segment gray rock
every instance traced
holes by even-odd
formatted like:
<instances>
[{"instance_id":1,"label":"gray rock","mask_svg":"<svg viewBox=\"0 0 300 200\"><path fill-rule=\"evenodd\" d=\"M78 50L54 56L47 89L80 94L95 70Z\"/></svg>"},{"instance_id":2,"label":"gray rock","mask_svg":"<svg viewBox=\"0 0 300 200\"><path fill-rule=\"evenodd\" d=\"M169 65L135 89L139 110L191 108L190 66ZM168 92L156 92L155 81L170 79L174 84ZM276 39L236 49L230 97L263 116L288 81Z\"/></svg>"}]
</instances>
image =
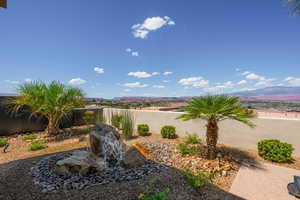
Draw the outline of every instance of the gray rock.
<instances>
[{"instance_id":1,"label":"gray rock","mask_svg":"<svg viewBox=\"0 0 300 200\"><path fill-rule=\"evenodd\" d=\"M124 166L124 167L133 168L141 166L145 164L147 160L135 147L129 147L127 151L125 153L123 158L122 163Z\"/></svg>"}]
</instances>

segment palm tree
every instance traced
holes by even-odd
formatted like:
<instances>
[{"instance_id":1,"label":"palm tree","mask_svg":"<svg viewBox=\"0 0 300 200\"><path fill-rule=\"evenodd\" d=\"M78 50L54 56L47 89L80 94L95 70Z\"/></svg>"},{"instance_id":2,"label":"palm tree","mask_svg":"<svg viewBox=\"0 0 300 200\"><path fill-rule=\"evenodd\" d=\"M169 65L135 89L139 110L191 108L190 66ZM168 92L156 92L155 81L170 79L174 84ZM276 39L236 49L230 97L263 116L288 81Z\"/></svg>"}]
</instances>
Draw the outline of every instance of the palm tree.
<instances>
[{"instance_id":1,"label":"palm tree","mask_svg":"<svg viewBox=\"0 0 300 200\"><path fill-rule=\"evenodd\" d=\"M207 155L208 159L216 159L216 148L218 137L218 129L219 131L218 123L223 120L230 119L238 121L243 123L253 128L256 125L248 119L255 118L256 116L253 111L249 110L244 106L243 106L238 97L234 97L223 95L218 95L214 96L207 96L195 99L188 103L188 104L184 109L185 113L177 118L185 121L199 118L207 121L206 128L207 128L206 133L207 151Z\"/></svg>"},{"instance_id":2,"label":"palm tree","mask_svg":"<svg viewBox=\"0 0 300 200\"><path fill-rule=\"evenodd\" d=\"M42 82L35 82L27 83L18 87L20 97L13 100L14 107L13 107L16 112L22 107L27 106L31 107L32 114L40 114L46 117L48 120L47 132L50 134L57 133L59 129L59 125L60 121L63 117L67 117L73 109L79 106L83 106L83 99L84 95L82 90L75 88L69 87L56 81L54 81L49 84L46 84Z\"/></svg>"}]
</instances>

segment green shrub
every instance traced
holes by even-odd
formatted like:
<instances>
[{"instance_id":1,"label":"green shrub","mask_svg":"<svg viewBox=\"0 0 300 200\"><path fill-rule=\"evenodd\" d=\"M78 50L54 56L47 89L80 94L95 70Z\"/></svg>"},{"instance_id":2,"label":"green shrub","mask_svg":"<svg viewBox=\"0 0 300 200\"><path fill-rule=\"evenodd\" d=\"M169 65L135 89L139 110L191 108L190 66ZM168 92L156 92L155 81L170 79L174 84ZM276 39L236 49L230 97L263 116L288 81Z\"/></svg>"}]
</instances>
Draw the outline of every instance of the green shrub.
<instances>
[{"instance_id":1,"label":"green shrub","mask_svg":"<svg viewBox=\"0 0 300 200\"><path fill-rule=\"evenodd\" d=\"M149 130L149 126L146 124L139 124L138 127L138 134L141 136L149 136L150 135Z\"/></svg>"},{"instance_id":2,"label":"green shrub","mask_svg":"<svg viewBox=\"0 0 300 200\"><path fill-rule=\"evenodd\" d=\"M94 111L85 111L84 113L83 120L84 120L86 125L91 124L95 123L94 122L94 115L95 115Z\"/></svg>"},{"instance_id":3,"label":"green shrub","mask_svg":"<svg viewBox=\"0 0 300 200\"><path fill-rule=\"evenodd\" d=\"M186 144L198 144L201 140L197 134L192 134L194 135L188 135L187 139L186 140Z\"/></svg>"},{"instance_id":4,"label":"green shrub","mask_svg":"<svg viewBox=\"0 0 300 200\"><path fill-rule=\"evenodd\" d=\"M176 138L176 128L173 126L164 126L163 128L162 126L161 133L162 137L165 138L172 139Z\"/></svg>"},{"instance_id":5,"label":"green shrub","mask_svg":"<svg viewBox=\"0 0 300 200\"><path fill-rule=\"evenodd\" d=\"M6 139L0 138L0 147L4 147L7 143L8 145L8 141Z\"/></svg>"},{"instance_id":6,"label":"green shrub","mask_svg":"<svg viewBox=\"0 0 300 200\"><path fill-rule=\"evenodd\" d=\"M99 122L104 123L106 123L106 120L105 115L103 109L101 110L99 110L97 116L96 122L99 123Z\"/></svg>"},{"instance_id":7,"label":"green shrub","mask_svg":"<svg viewBox=\"0 0 300 200\"><path fill-rule=\"evenodd\" d=\"M195 189L201 188L209 184L211 179L210 178L211 175L207 175L201 171L198 172L194 175L192 172L188 171L184 171L182 172L185 177L185 180L186 184L193 188L197 188Z\"/></svg>"},{"instance_id":8,"label":"green shrub","mask_svg":"<svg viewBox=\"0 0 300 200\"><path fill-rule=\"evenodd\" d=\"M121 118L121 125L123 136L125 140L128 140L132 138L135 124L134 123L134 118L131 112L130 111L126 111L122 113Z\"/></svg>"},{"instance_id":9,"label":"green shrub","mask_svg":"<svg viewBox=\"0 0 300 200\"><path fill-rule=\"evenodd\" d=\"M28 149L30 151L34 151L46 148L47 146L47 142L43 141L35 141L37 142L33 142L30 146L29 144Z\"/></svg>"},{"instance_id":10,"label":"green shrub","mask_svg":"<svg viewBox=\"0 0 300 200\"><path fill-rule=\"evenodd\" d=\"M157 192L153 194L148 195L140 194L138 197L138 199L145 200L166 200L169 195L171 191L168 187L166 190L165 188L165 190L161 192Z\"/></svg>"},{"instance_id":11,"label":"green shrub","mask_svg":"<svg viewBox=\"0 0 300 200\"><path fill-rule=\"evenodd\" d=\"M80 132L80 134L85 134L90 133L92 128L91 127L87 127L87 128L82 129L78 132Z\"/></svg>"},{"instance_id":12,"label":"green shrub","mask_svg":"<svg viewBox=\"0 0 300 200\"><path fill-rule=\"evenodd\" d=\"M111 116L111 122L112 126L113 126L119 129L121 128L122 115L121 115L118 113L112 113Z\"/></svg>"},{"instance_id":13,"label":"green shrub","mask_svg":"<svg viewBox=\"0 0 300 200\"><path fill-rule=\"evenodd\" d=\"M294 149L292 145L287 143L281 142L280 140L274 139L267 139L260 141L258 144L258 152L260 156L267 160L275 162L283 162L290 161L292 158L292 154Z\"/></svg>"},{"instance_id":14,"label":"green shrub","mask_svg":"<svg viewBox=\"0 0 300 200\"><path fill-rule=\"evenodd\" d=\"M38 136L36 135L26 135L22 138L25 140L34 140L38 138Z\"/></svg>"},{"instance_id":15,"label":"green shrub","mask_svg":"<svg viewBox=\"0 0 300 200\"><path fill-rule=\"evenodd\" d=\"M201 151L200 147L195 146L191 146L191 147L187 144L179 144L181 145L177 145L179 146L177 147L181 154L184 155L190 154L191 155L195 155L200 153Z\"/></svg>"}]
</instances>

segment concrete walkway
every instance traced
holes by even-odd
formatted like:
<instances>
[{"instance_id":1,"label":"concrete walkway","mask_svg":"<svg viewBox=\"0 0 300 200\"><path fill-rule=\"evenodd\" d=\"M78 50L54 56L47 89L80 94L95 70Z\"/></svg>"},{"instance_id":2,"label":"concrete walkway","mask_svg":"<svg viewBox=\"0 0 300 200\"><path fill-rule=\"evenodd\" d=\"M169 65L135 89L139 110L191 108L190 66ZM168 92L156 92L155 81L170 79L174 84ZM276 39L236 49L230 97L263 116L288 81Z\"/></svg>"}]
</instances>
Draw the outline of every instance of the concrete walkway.
<instances>
[{"instance_id":1,"label":"concrete walkway","mask_svg":"<svg viewBox=\"0 0 300 200\"><path fill-rule=\"evenodd\" d=\"M295 200L296 198L288 194L287 187L287 183L293 182L293 176L295 175L300 176L300 171L298 170L282 167L264 163L258 168L249 168L244 166L240 168L238 173L230 190L231 193L240 197L244 198L248 200Z\"/></svg>"}]
</instances>

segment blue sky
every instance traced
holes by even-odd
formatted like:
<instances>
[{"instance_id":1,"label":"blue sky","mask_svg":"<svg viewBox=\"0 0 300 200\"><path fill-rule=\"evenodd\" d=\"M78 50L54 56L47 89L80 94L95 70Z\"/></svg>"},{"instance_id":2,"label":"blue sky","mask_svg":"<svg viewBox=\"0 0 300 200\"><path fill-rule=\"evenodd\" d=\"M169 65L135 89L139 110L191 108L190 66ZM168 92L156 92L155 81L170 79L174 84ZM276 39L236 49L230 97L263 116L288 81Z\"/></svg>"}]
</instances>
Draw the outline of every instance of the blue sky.
<instances>
[{"instance_id":1,"label":"blue sky","mask_svg":"<svg viewBox=\"0 0 300 200\"><path fill-rule=\"evenodd\" d=\"M0 93L15 92L19 84L33 80L51 81L56 80L84 89L88 97L143 96L190 96L211 93L231 92L259 88L276 85L293 86L300 86L300 17L292 16L286 4L279 0L250 1L230 0L209 1L191 0L187 1L177 0L88 0L63 0L41 1L35 0L17 1L9 0L9 9L0 9Z\"/></svg>"}]
</instances>

